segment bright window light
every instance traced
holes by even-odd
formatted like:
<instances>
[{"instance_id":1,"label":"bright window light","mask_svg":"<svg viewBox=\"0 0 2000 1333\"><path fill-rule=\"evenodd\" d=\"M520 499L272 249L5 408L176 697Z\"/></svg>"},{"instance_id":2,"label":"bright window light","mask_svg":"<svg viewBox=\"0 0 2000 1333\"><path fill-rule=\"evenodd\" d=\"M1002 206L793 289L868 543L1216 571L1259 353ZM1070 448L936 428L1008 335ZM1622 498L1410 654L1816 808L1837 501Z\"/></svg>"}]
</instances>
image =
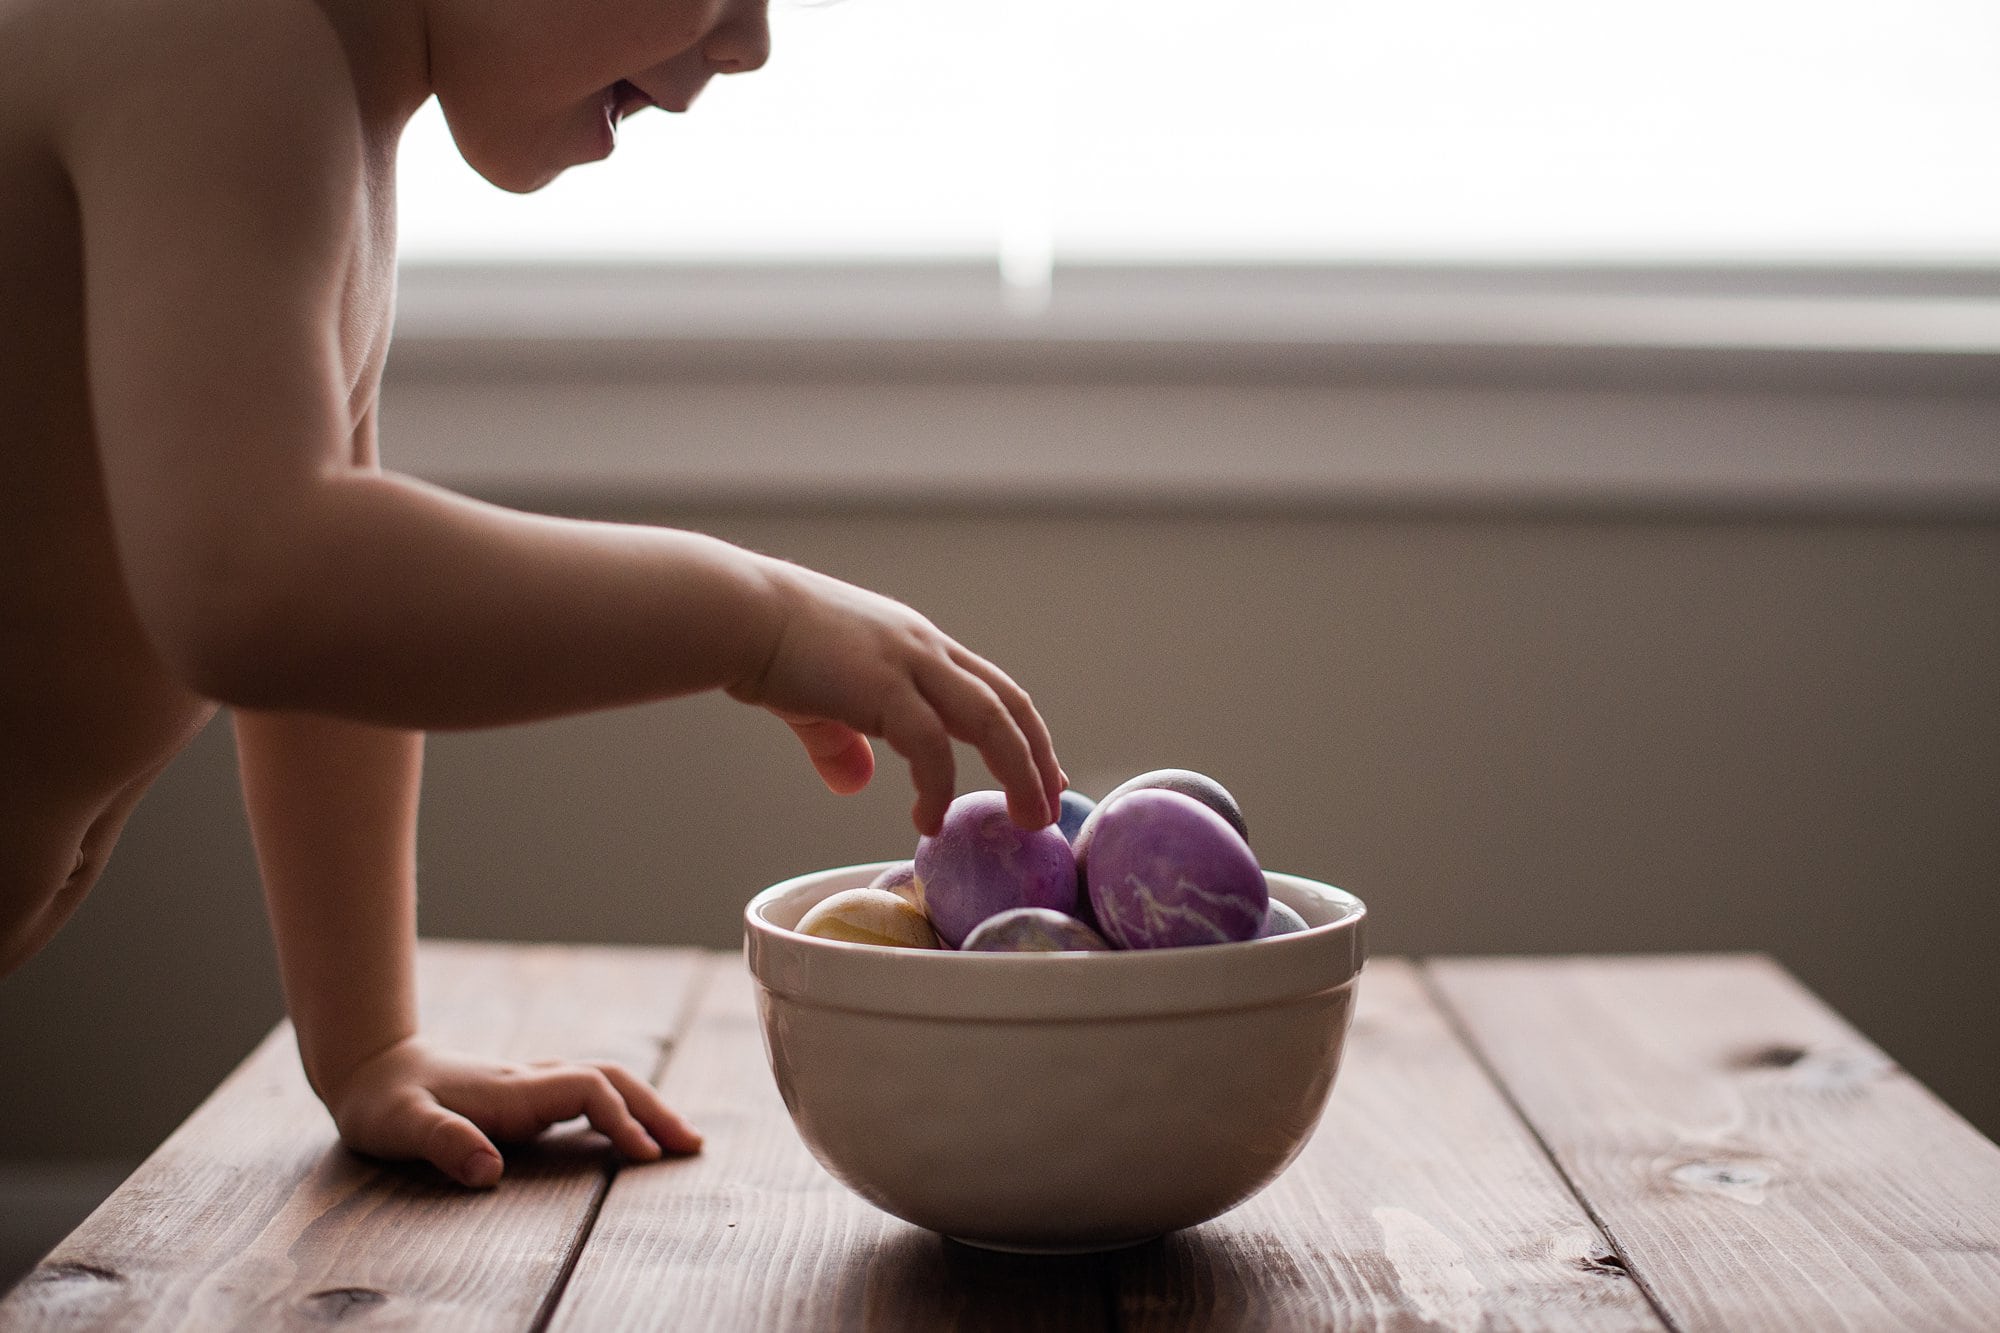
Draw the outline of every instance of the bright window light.
<instances>
[{"instance_id":1,"label":"bright window light","mask_svg":"<svg viewBox=\"0 0 2000 1333\"><path fill-rule=\"evenodd\" d=\"M1587 0L1269 0L1243 7L1202 0L866 0L791 7L779 0L771 65L757 74L716 80L686 117L647 110L626 123L610 161L574 170L536 196L511 197L486 185L460 161L433 105L409 129L401 160L403 254L407 260L613 260L984 259L1021 283L1063 261L2000 263L2000 7L1991 0L1684 0L1670 7Z\"/></svg>"}]
</instances>

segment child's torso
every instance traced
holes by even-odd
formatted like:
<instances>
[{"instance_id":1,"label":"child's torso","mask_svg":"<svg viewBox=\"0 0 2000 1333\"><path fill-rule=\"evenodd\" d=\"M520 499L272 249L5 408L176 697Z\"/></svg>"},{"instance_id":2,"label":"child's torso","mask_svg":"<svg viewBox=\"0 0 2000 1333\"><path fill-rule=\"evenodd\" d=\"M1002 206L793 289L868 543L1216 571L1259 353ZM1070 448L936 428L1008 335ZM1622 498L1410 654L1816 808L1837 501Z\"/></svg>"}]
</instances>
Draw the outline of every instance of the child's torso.
<instances>
[{"instance_id":1,"label":"child's torso","mask_svg":"<svg viewBox=\"0 0 2000 1333\"><path fill-rule=\"evenodd\" d=\"M92 62L113 59L121 33L101 33L95 54L66 43L52 70L48 47L64 37L66 0L0 0L0 944L44 903L19 870L38 838L76 839L192 737L215 710L167 672L141 630L122 578L92 428L84 322L84 272L76 200L58 153L53 88L89 77ZM360 425L373 407L388 340L393 273L392 141L373 154L356 202L379 221L352 264L339 322L358 449L364 448Z\"/></svg>"}]
</instances>

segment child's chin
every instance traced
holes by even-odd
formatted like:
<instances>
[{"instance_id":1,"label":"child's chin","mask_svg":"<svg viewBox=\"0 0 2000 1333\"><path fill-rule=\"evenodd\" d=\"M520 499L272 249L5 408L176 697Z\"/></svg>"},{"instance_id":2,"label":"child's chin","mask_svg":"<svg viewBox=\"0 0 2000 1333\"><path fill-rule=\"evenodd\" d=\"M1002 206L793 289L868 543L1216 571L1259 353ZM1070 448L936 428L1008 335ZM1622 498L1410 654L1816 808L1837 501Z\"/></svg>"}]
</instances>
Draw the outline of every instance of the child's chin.
<instances>
[{"instance_id":1,"label":"child's chin","mask_svg":"<svg viewBox=\"0 0 2000 1333\"><path fill-rule=\"evenodd\" d=\"M501 190L517 194L528 194L537 191L552 182L571 166L593 159L582 159L578 162L554 163L521 159L497 160L467 156L467 161L479 175Z\"/></svg>"},{"instance_id":2,"label":"child's chin","mask_svg":"<svg viewBox=\"0 0 2000 1333\"><path fill-rule=\"evenodd\" d=\"M462 156L479 175L498 188L516 194L528 194L545 187L570 167L604 159L615 145L611 127L606 123L599 133L594 125L544 142L530 143L525 136L501 143L457 141Z\"/></svg>"}]
</instances>

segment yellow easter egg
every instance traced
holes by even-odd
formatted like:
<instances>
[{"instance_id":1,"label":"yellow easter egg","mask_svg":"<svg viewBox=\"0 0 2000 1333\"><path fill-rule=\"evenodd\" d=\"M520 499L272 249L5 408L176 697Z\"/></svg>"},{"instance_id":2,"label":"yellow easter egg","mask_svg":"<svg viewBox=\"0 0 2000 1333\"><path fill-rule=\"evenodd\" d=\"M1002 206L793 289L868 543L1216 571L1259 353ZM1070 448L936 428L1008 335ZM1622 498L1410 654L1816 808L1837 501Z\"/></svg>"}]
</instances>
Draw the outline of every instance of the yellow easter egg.
<instances>
[{"instance_id":1,"label":"yellow easter egg","mask_svg":"<svg viewBox=\"0 0 2000 1333\"><path fill-rule=\"evenodd\" d=\"M798 932L825 939L892 947L935 949L942 946L925 915L904 897L883 888L857 888L835 893L808 911L798 924Z\"/></svg>"}]
</instances>

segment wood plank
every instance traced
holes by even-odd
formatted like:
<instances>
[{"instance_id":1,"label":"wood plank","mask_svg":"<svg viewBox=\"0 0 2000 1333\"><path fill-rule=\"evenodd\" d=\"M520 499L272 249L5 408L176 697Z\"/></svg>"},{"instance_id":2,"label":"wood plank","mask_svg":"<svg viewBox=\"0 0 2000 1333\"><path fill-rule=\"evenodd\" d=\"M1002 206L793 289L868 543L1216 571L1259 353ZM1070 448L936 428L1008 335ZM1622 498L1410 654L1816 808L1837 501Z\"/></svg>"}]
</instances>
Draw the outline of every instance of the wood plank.
<instances>
[{"instance_id":1,"label":"wood plank","mask_svg":"<svg viewBox=\"0 0 2000 1333\"><path fill-rule=\"evenodd\" d=\"M1681 957L1445 960L1428 965L1429 976L1673 1324L1680 1330L1992 1329L2000 1325L2000 1151L1767 958Z\"/></svg>"},{"instance_id":2,"label":"wood plank","mask_svg":"<svg viewBox=\"0 0 2000 1333\"><path fill-rule=\"evenodd\" d=\"M493 1192L463 1191L426 1166L380 1164L346 1153L302 1075L288 1026L281 1024L121 1188L0 1303L0 1329L89 1327L280 1329L343 1320L365 1326L524 1329L538 1320L607 1186L609 1145L590 1131L559 1132L528 1148L509 1151L506 1177ZM426 943L420 973L426 1032L443 1042L512 1058L612 1058L649 1073L685 1015L706 961L690 951Z\"/></svg>"},{"instance_id":3,"label":"wood plank","mask_svg":"<svg viewBox=\"0 0 2000 1333\"><path fill-rule=\"evenodd\" d=\"M797 1137L770 1073L758 1025L753 985L740 959L717 977L670 1063L662 1087L707 1137L701 1156L626 1169L616 1179L551 1325L560 1333L672 1327L707 1331L888 1329L975 1330L1099 1329L1108 1325L1108 1267L1101 1257L1047 1260L986 1254L902 1222L862 1201L824 1171Z\"/></svg>"},{"instance_id":4,"label":"wood plank","mask_svg":"<svg viewBox=\"0 0 2000 1333\"><path fill-rule=\"evenodd\" d=\"M1409 963L1379 958L1367 964L1343 1066L1321 1128L1286 1173L1254 1199L1221 1218L1127 1253L1121 1272L1121 1328L1177 1333L1183 1329L1659 1330L1662 1324L1530 1134L1428 997Z\"/></svg>"}]
</instances>

